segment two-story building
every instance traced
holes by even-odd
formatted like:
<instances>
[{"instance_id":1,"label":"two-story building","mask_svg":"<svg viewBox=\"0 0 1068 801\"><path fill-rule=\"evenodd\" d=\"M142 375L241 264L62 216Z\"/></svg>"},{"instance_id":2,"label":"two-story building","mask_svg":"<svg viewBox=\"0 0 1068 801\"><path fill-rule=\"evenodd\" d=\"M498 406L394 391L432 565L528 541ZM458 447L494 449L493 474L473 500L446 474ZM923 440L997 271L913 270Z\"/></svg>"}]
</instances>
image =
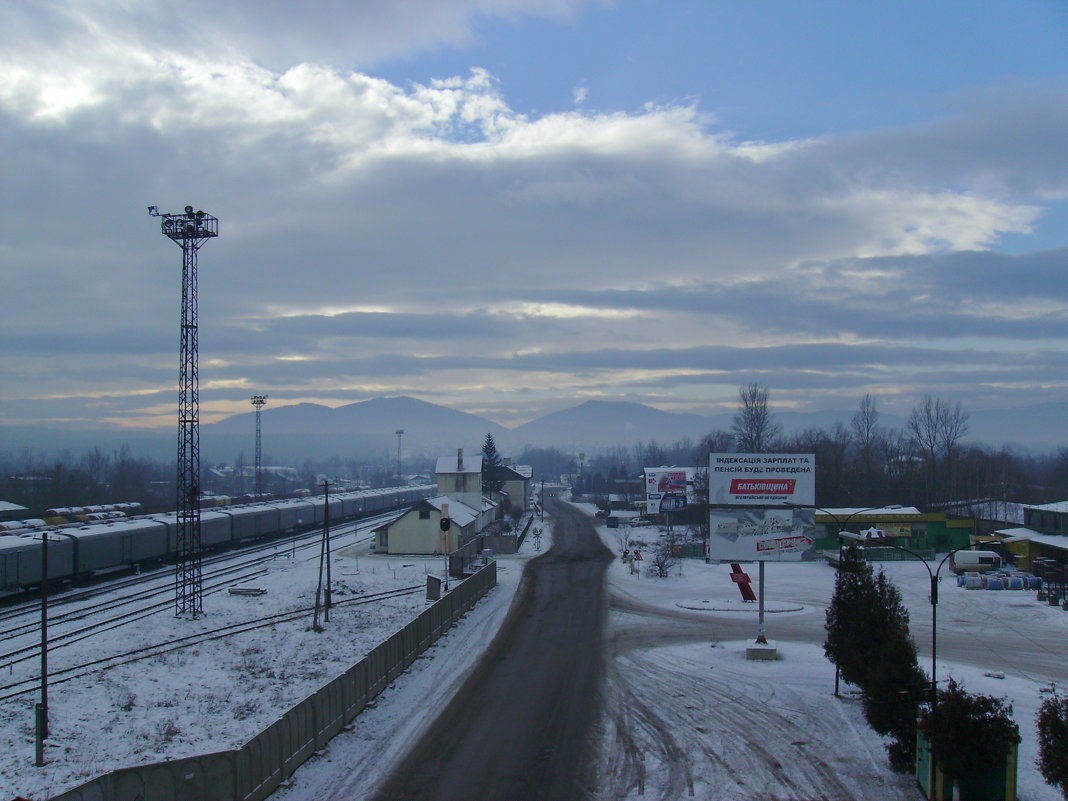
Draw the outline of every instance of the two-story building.
<instances>
[{"instance_id":1,"label":"two-story building","mask_svg":"<svg viewBox=\"0 0 1068 801\"><path fill-rule=\"evenodd\" d=\"M392 554L440 554L453 551L467 543L496 518L498 504L482 495L482 456L465 457L462 449L458 449L455 457L442 457L437 460L436 471L438 495L414 505L398 518L375 529L373 550L377 553ZM446 517L450 520L449 530L442 532L441 520Z\"/></svg>"}]
</instances>

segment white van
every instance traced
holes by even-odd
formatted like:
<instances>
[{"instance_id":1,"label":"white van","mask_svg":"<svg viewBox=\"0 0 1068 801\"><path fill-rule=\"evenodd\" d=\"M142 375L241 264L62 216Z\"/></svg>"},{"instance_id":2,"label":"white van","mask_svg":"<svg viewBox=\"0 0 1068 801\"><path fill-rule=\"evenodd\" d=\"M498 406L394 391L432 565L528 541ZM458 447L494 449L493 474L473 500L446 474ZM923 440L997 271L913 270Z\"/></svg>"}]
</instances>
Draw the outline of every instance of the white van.
<instances>
[{"instance_id":1,"label":"white van","mask_svg":"<svg viewBox=\"0 0 1068 801\"><path fill-rule=\"evenodd\" d=\"M963 550L954 554L951 560L951 569L958 574L965 572L984 572L1002 567L1002 559L998 554L992 551L978 550Z\"/></svg>"}]
</instances>

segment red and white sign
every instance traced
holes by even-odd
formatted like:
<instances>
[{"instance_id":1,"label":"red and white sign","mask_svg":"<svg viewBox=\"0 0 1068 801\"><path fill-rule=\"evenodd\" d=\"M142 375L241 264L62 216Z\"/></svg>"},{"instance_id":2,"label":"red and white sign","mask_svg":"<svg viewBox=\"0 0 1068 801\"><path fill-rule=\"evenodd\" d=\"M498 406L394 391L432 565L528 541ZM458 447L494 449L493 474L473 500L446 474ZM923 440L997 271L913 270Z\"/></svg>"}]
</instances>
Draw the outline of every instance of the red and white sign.
<instances>
[{"instance_id":1,"label":"red and white sign","mask_svg":"<svg viewBox=\"0 0 1068 801\"><path fill-rule=\"evenodd\" d=\"M791 505L810 506L815 503L815 454L787 454L721 453L710 455L709 478L709 506L726 506L749 505L771 508Z\"/></svg>"}]
</instances>

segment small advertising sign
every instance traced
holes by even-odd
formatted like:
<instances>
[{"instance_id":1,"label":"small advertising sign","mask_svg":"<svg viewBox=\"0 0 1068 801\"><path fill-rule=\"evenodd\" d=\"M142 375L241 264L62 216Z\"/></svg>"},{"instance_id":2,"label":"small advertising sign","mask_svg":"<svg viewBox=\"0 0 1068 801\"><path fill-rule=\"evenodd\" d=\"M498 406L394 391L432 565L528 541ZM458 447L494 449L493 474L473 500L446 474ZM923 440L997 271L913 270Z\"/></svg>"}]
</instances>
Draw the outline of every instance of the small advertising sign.
<instances>
[{"instance_id":1,"label":"small advertising sign","mask_svg":"<svg viewBox=\"0 0 1068 801\"><path fill-rule=\"evenodd\" d=\"M684 510L693 499L694 493L694 468L660 468L644 468L647 506L647 514L654 514Z\"/></svg>"}]
</instances>

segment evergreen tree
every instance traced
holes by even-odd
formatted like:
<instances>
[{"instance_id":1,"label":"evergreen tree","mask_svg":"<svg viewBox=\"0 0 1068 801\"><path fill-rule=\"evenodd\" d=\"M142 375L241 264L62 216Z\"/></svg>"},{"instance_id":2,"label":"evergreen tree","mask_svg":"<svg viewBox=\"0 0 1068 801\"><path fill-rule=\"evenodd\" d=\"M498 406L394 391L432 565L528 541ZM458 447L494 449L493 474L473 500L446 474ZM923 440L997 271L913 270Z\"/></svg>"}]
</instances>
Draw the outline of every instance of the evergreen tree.
<instances>
[{"instance_id":1,"label":"evergreen tree","mask_svg":"<svg viewBox=\"0 0 1068 801\"><path fill-rule=\"evenodd\" d=\"M845 681L861 688L866 718L874 730L893 739L888 748L892 768L902 771L909 770L915 759L915 721L927 679L918 665L916 647L909 631L909 616L896 587L881 571L877 576L856 547L845 549L836 581L834 594L826 614L827 637L824 647L828 659L838 667Z\"/></svg>"},{"instance_id":2,"label":"evergreen tree","mask_svg":"<svg viewBox=\"0 0 1068 801\"><path fill-rule=\"evenodd\" d=\"M504 484L504 479L500 474L500 469L502 465L502 459L498 451L491 433L487 432L482 448L482 485L484 494L489 496L500 491Z\"/></svg>"}]
</instances>

